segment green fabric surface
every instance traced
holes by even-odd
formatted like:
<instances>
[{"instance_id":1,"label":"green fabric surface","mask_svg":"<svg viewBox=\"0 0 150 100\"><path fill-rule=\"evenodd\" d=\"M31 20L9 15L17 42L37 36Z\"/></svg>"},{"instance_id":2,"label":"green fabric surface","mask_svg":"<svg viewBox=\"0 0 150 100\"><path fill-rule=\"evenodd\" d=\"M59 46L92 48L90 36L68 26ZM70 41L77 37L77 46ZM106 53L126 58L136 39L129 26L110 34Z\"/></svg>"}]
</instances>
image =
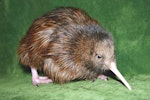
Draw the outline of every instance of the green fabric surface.
<instances>
[{"instance_id":1,"label":"green fabric surface","mask_svg":"<svg viewBox=\"0 0 150 100\"><path fill-rule=\"evenodd\" d=\"M0 100L150 100L150 36L150 0L1 0L0 3ZM121 83L111 78L107 82L97 79L95 82L87 81L72 82L65 84L61 85L57 84L43 84L38 87L34 87L31 82L31 74L24 71L20 65L17 56L16 51L18 44L20 40L26 32L34 20L34 19L55 8L61 6L69 6L81 8L85 10L90 16L99 21L102 26L108 31L112 33L114 40L115 44L115 48L118 68L123 75L132 87L131 91L127 90Z\"/></svg>"}]
</instances>

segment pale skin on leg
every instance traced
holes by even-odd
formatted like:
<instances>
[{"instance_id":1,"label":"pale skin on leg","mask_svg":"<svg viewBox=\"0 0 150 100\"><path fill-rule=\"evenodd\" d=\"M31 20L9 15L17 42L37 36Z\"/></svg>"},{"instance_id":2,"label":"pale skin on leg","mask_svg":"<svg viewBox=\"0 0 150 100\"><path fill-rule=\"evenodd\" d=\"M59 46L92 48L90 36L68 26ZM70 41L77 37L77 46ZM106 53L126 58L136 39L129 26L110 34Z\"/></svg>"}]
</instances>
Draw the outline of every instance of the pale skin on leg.
<instances>
[{"instance_id":1,"label":"pale skin on leg","mask_svg":"<svg viewBox=\"0 0 150 100\"><path fill-rule=\"evenodd\" d=\"M32 68L31 67L32 79L32 83L34 86L38 86L38 84L47 84L52 82L52 80L51 79L47 79L49 78L45 76L39 76L37 70L38 69Z\"/></svg>"}]
</instances>

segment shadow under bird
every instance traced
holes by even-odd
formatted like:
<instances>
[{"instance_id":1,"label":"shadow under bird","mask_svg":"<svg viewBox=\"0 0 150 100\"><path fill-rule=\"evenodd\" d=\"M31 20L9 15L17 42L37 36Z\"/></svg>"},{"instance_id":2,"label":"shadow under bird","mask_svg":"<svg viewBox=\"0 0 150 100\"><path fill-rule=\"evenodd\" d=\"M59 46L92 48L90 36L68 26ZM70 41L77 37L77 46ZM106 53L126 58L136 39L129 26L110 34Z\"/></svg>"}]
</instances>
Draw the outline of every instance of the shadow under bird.
<instances>
[{"instance_id":1,"label":"shadow under bird","mask_svg":"<svg viewBox=\"0 0 150 100\"><path fill-rule=\"evenodd\" d=\"M94 80L98 78L105 80L107 80L107 77L103 75L104 71L111 70L122 82L129 90L132 90L130 86L118 70L116 66L116 61L115 57L113 40L111 35L103 28L100 25L97 21L93 19L84 11L78 8L68 7L62 7L51 11L46 14L35 20L29 29L27 33L20 42L18 49L18 56L20 63L31 68L32 77L32 81L33 85L37 85L43 83L50 83L50 82L63 84L64 83L75 80ZM45 76L39 76L37 70L43 69Z\"/></svg>"}]
</instances>

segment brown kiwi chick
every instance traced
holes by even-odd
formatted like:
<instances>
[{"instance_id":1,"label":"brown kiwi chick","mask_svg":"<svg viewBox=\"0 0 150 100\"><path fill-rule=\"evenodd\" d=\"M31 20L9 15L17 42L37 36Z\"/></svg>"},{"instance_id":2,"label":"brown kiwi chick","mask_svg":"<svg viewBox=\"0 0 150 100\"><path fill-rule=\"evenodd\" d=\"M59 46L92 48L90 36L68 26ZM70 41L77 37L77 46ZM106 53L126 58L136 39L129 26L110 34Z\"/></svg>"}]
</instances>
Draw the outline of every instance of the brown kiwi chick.
<instances>
[{"instance_id":1,"label":"brown kiwi chick","mask_svg":"<svg viewBox=\"0 0 150 100\"><path fill-rule=\"evenodd\" d=\"M48 83L52 82L61 84L67 82L75 80L93 80L97 78L102 78L106 80L108 78L102 75L104 70L112 70L121 80L129 89L131 89L129 85L116 68L116 63L114 53L114 46L112 36L101 27L96 20L92 19L86 12L82 10L77 8L67 7L61 7L63 8L58 8L49 12L41 17L35 20L30 28L27 33L20 42L18 50L19 60L22 64L31 68L32 76L32 82L35 86L41 83ZM46 77L42 77L38 75L37 70L42 68Z\"/></svg>"}]
</instances>

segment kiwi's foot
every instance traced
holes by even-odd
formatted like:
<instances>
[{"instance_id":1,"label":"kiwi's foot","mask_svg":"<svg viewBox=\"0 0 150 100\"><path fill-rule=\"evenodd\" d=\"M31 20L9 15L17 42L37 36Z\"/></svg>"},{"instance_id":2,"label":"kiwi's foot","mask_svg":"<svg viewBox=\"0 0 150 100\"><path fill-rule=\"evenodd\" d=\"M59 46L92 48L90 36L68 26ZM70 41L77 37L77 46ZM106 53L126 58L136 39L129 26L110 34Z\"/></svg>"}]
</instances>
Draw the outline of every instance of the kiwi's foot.
<instances>
[{"instance_id":1,"label":"kiwi's foot","mask_svg":"<svg viewBox=\"0 0 150 100\"><path fill-rule=\"evenodd\" d=\"M32 77L32 83L34 86L38 86L40 84L47 84L52 82L52 80L45 76L39 76L36 69L32 68L31 67Z\"/></svg>"},{"instance_id":2,"label":"kiwi's foot","mask_svg":"<svg viewBox=\"0 0 150 100\"><path fill-rule=\"evenodd\" d=\"M43 76L43 77L40 76L36 77L32 76L32 83L34 86L38 86L40 84L47 84L52 82L52 80L47 78L48 77Z\"/></svg>"},{"instance_id":3,"label":"kiwi's foot","mask_svg":"<svg viewBox=\"0 0 150 100\"><path fill-rule=\"evenodd\" d=\"M102 74L99 74L97 78L102 80L107 81L108 79L108 77Z\"/></svg>"}]
</instances>

